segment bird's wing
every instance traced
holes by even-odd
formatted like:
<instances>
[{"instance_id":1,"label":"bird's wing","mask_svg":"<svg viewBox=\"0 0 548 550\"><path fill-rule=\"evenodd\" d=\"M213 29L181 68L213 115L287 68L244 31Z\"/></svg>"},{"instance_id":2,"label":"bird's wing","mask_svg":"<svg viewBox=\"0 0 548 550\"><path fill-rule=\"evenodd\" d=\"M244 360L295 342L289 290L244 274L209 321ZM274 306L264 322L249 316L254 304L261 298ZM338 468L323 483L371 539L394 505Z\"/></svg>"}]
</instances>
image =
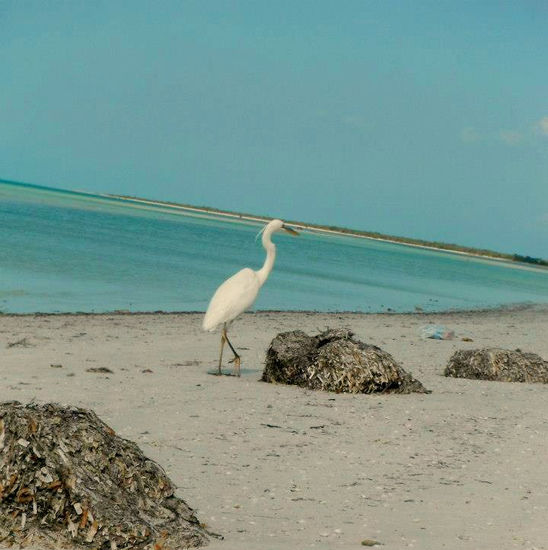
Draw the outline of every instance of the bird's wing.
<instances>
[{"instance_id":1,"label":"bird's wing","mask_svg":"<svg viewBox=\"0 0 548 550\"><path fill-rule=\"evenodd\" d=\"M210 302L204 318L203 325L204 330L212 330L220 324L231 321L251 306L255 300L260 288L260 284L256 274L252 269L244 268L228 279L218 287Z\"/></svg>"}]
</instances>

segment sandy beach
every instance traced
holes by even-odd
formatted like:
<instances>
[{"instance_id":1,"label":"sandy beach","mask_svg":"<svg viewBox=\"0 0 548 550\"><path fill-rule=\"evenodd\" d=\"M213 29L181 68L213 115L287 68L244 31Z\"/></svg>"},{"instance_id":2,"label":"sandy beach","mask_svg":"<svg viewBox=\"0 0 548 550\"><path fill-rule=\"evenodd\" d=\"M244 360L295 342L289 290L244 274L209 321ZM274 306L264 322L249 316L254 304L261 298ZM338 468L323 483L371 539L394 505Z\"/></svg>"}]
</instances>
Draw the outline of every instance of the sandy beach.
<instances>
[{"instance_id":1,"label":"sandy beach","mask_svg":"<svg viewBox=\"0 0 548 550\"><path fill-rule=\"evenodd\" d=\"M433 314L341 314L262 312L243 315L232 327L232 339L242 356L242 378L209 376L217 361L219 335L201 332L202 314L0 315L1 400L56 402L91 408L121 436L136 441L146 454L161 464L179 488L179 492L211 531L224 535L224 541L211 541L211 550L360 548L364 538L379 541L384 549L457 550L548 549L548 386L540 384L519 384L450 379L441 374L454 350L481 347L519 348L548 358L548 311L545 307L482 312ZM328 327L350 327L361 340L383 347L431 391L431 395L350 395L323 393L259 382L267 346L278 332L300 328L311 334ZM456 332L454 341L421 340L420 326L439 322ZM113 373L88 371L104 367Z\"/></svg>"}]
</instances>

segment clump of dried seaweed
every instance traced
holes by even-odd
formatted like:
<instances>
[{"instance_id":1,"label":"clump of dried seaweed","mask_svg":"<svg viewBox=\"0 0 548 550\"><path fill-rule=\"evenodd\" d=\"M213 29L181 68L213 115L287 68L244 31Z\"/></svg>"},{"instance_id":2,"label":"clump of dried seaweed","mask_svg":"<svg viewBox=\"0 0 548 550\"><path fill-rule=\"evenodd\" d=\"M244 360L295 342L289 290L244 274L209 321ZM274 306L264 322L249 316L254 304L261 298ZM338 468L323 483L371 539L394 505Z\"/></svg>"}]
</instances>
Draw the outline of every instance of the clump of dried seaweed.
<instances>
[{"instance_id":1,"label":"clump of dried seaweed","mask_svg":"<svg viewBox=\"0 0 548 550\"><path fill-rule=\"evenodd\" d=\"M280 333L273 340L267 352L266 362L262 377L263 381L298 385L317 390L352 393L429 393L419 381L415 379L400 366L391 355L376 346L366 344L353 338L353 333L345 329L329 329L311 338L302 331Z\"/></svg>"},{"instance_id":2,"label":"clump of dried seaweed","mask_svg":"<svg viewBox=\"0 0 548 550\"><path fill-rule=\"evenodd\" d=\"M153 550L198 547L207 543L208 535L185 502L174 495L175 488L160 466L145 457L136 444L119 437L90 410L49 404L42 404L0 403L0 541L4 544L34 544L42 548L72 547L105 550L124 549Z\"/></svg>"},{"instance_id":3,"label":"clump of dried seaweed","mask_svg":"<svg viewBox=\"0 0 548 550\"><path fill-rule=\"evenodd\" d=\"M450 359L444 373L446 376L497 381L536 383L548 383L548 363L536 354L496 348L487 348L472 350L463 350L455 352Z\"/></svg>"}]
</instances>

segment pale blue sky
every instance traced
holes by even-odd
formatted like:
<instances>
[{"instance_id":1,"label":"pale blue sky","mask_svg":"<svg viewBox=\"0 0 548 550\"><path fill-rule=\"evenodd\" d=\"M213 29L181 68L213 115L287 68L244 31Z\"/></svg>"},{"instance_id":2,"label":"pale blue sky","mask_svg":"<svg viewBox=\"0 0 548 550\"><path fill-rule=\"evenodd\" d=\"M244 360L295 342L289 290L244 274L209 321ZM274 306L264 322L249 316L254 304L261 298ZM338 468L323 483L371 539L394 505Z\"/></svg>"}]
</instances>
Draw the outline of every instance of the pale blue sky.
<instances>
[{"instance_id":1,"label":"pale blue sky","mask_svg":"<svg viewBox=\"0 0 548 550\"><path fill-rule=\"evenodd\" d=\"M548 257L548 4L544 0L488 1L245 1L147 2L140 1L42 2L0 1L0 178L71 189L129 194L383 232Z\"/></svg>"}]
</instances>

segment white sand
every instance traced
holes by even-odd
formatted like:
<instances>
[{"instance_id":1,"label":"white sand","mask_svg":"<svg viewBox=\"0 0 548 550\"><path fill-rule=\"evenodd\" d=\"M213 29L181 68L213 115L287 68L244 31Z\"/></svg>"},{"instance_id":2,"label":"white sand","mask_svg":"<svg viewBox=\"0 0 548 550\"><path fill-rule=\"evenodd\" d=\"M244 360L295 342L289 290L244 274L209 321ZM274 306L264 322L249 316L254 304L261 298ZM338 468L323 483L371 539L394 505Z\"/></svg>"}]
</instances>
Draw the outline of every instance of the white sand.
<instances>
[{"instance_id":1,"label":"white sand","mask_svg":"<svg viewBox=\"0 0 548 550\"><path fill-rule=\"evenodd\" d=\"M1 400L54 401L92 408L123 437L136 441L147 454L160 463L179 487L179 493L213 532L223 533L225 540L211 543L211 550L337 548L359 548L366 537L382 542L386 550L406 548L487 550L548 548L548 386L449 379L441 375L448 358L455 349L495 346L532 351L548 359L548 311L535 310L435 315L376 315L269 313L247 314L234 325L231 335L243 358L242 379L210 376L218 351L218 335L200 332L201 315L0 316ZM268 342L280 331L301 328L310 333L326 327L349 326L361 340L381 346L434 392L430 395L380 396L329 394L258 382ZM420 340L419 326L435 321L457 331L458 341ZM107 367L115 371L109 375L86 372L89 367ZM459 341L465 335L474 339L472 343ZM7 346L25 338L26 345Z\"/></svg>"}]
</instances>

